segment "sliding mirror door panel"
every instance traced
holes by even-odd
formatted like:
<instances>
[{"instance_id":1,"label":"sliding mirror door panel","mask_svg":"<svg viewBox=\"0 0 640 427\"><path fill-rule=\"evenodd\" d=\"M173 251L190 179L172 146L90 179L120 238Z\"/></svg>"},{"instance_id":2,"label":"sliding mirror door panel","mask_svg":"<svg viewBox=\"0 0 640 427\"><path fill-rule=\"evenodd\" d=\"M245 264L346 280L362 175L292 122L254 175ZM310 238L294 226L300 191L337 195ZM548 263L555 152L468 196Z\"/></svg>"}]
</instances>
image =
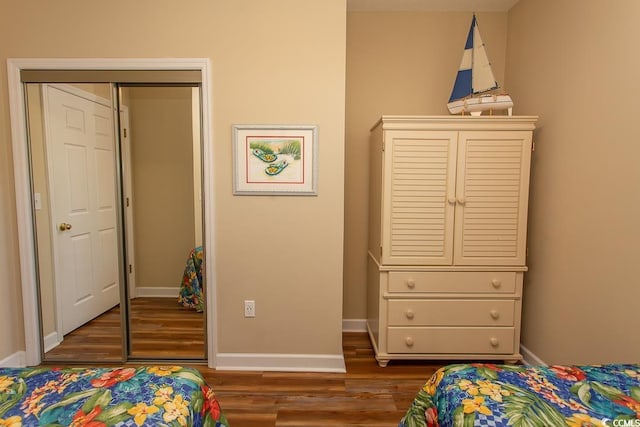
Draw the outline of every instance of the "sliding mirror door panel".
<instances>
[{"instance_id":1,"label":"sliding mirror door panel","mask_svg":"<svg viewBox=\"0 0 640 427\"><path fill-rule=\"evenodd\" d=\"M123 355L120 303L121 276L119 259L118 190L116 171L117 152L110 84L28 84L27 91L33 197L39 271L41 322L45 360L121 360Z\"/></svg>"},{"instance_id":2,"label":"sliding mirror door panel","mask_svg":"<svg viewBox=\"0 0 640 427\"><path fill-rule=\"evenodd\" d=\"M200 147L201 143L199 121L199 89L194 87L144 86L123 85L120 90L121 98L128 106L128 152L123 155L129 159L131 172L126 205L132 219L127 225L127 245L133 252L128 261L130 299L129 304L129 357L138 359L157 358L204 359L205 355L202 268L203 268Z\"/></svg>"}]
</instances>

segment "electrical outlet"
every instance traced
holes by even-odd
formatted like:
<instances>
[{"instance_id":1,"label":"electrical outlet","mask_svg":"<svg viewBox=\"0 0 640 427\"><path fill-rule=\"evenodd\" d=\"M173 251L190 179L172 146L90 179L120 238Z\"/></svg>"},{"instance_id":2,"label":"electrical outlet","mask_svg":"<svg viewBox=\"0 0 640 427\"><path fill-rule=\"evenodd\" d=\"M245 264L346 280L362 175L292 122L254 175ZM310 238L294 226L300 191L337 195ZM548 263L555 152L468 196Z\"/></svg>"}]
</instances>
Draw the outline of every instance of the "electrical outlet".
<instances>
[{"instance_id":1,"label":"electrical outlet","mask_svg":"<svg viewBox=\"0 0 640 427\"><path fill-rule=\"evenodd\" d=\"M256 308L255 301L253 300L245 300L244 303L244 316L247 317L255 317L256 315Z\"/></svg>"}]
</instances>

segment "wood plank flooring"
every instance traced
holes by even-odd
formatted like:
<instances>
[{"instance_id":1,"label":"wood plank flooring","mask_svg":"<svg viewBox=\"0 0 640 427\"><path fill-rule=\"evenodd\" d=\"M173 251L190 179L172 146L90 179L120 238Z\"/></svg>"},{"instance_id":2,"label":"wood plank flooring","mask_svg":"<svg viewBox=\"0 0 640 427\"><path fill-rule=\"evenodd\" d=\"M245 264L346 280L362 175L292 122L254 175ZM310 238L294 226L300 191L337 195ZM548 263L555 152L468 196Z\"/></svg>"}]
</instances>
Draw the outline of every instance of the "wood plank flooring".
<instances>
[{"instance_id":1,"label":"wood plank flooring","mask_svg":"<svg viewBox=\"0 0 640 427\"><path fill-rule=\"evenodd\" d=\"M117 306L64 336L64 340L57 346L45 354L45 360L58 361L112 361L116 363L122 359L122 340L120 308Z\"/></svg>"},{"instance_id":2,"label":"wood plank flooring","mask_svg":"<svg viewBox=\"0 0 640 427\"><path fill-rule=\"evenodd\" d=\"M204 314L179 305L176 298L136 298L131 301L130 319L131 331L131 346L130 357L142 358L205 359ZM117 306L66 335L63 342L45 355L46 361L97 361L118 363L122 361L122 336L120 307ZM180 346L174 345L179 341Z\"/></svg>"},{"instance_id":3,"label":"wood plank flooring","mask_svg":"<svg viewBox=\"0 0 640 427\"><path fill-rule=\"evenodd\" d=\"M131 357L143 358L147 357L156 358L196 359L205 359L205 338L204 313L182 306L173 298L137 298L131 301L130 321L131 329ZM180 345L176 345L179 341Z\"/></svg>"},{"instance_id":4,"label":"wood plank flooring","mask_svg":"<svg viewBox=\"0 0 640 427\"><path fill-rule=\"evenodd\" d=\"M343 348L347 372L343 374L313 373L247 372L218 371L201 366L197 367L213 387L223 409L232 427L330 427L334 426L349 427L395 427L422 385L443 363L414 361L390 362L386 368L381 368L377 365L367 333L343 333Z\"/></svg>"}]
</instances>

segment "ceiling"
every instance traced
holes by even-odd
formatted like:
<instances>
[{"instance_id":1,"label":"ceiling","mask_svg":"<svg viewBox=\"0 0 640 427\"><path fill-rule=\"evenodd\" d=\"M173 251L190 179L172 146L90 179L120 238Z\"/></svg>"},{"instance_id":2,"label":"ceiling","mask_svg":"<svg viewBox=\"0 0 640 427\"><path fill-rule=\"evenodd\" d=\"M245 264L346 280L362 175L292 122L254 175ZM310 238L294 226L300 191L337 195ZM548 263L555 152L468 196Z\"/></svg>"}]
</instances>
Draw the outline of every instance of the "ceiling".
<instances>
[{"instance_id":1,"label":"ceiling","mask_svg":"<svg viewBox=\"0 0 640 427\"><path fill-rule=\"evenodd\" d=\"M451 11L502 12L506 12L519 0L347 0L347 11Z\"/></svg>"}]
</instances>

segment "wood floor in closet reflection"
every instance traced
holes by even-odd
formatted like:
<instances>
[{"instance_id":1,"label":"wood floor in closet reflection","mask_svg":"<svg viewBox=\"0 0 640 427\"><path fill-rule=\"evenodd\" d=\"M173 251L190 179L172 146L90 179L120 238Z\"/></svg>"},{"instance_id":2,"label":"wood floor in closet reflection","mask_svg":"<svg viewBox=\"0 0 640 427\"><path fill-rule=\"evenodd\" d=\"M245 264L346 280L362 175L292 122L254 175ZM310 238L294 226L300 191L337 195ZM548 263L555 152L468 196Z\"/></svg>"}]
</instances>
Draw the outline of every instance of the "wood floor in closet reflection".
<instances>
[{"instance_id":1,"label":"wood floor in closet reflection","mask_svg":"<svg viewBox=\"0 0 640 427\"><path fill-rule=\"evenodd\" d=\"M176 298L136 298L131 301L130 323L131 327L131 356L141 358L145 357L187 359L204 358L204 314L179 305ZM122 360L121 332L121 318L120 307L117 306L97 318L66 335L62 343L46 354L46 358L58 361L76 361L80 360L105 362L112 361L118 362Z\"/></svg>"}]
</instances>

